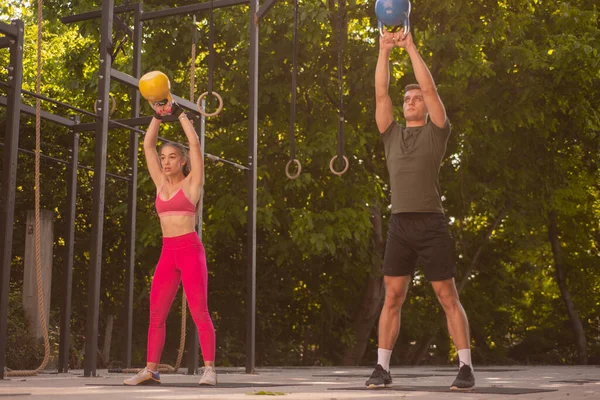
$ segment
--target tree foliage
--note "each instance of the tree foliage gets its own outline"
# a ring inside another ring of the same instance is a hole
[[[598,173],[600,117],[600,33],[598,6],[591,0],[551,2],[545,0],[455,1],[450,2],[414,1],[411,19],[415,42],[431,70],[454,130],[441,171],[444,206],[457,247],[458,281],[465,280],[461,299],[470,318],[475,360],[480,363],[528,362],[569,363],[577,361],[575,338],[556,280],[556,267],[548,237],[549,215],[556,215],[567,287],[583,325],[591,363],[600,361],[600,177]],[[261,365],[337,364],[356,337],[351,324],[380,253],[374,240],[373,206],[383,210],[384,228],[389,214],[389,189],[382,145],[374,123],[373,79],[378,47],[373,1],[348,0],[342,33],[338,28],[337,1],[300,1],[297,108],[295,132],[296,156],[304,166],[298,180],[288,180],[284,173],[290,150],[289,129],[293,18],[293,1],[280,0],[260,24],[257,274],[257,362]],[[202,235],[210,273],[209,306],[217,331],[217,364],[243,365],[245,357],[247,238],[247,175],[224,164],[207,162]],[[93,20],[65,26],[58,18],[101,8],[101,1],[44,1],[43,94],[91,111],[96,97],[100,21]],[[249,6],[214,10],[215,32],[214,86],[226,102],[222,113],[207,122],[205,151],[245,165],[247,157]],[[100,335],[108,314],[117,315],[111,360],[121,361],[125,270],[127,182],[109,177],[107,181],[102,274]],[[446,331],[438,329],[441,310],[428,283],[417,273],[403,313],[402,331],[392,362],[450,362],[456,356]],[[139,157],[134,317],[134,363],[144,363],[150,281],[161,246],[160,227],[153,206],[155,189]],[[174,93],[189,97],[192,17],[178,16],[145,22],[143,30],[143,71],[160,69],[170,76]],[[62,304],[66,223],[66,167],[42,161],[42,207],[55,211],[55,252],[52,308],[57,316]],[[78,181],[76,249],[73,288],[76,299],[85,299],[89,264],[93,172],[79,169]],[[33,157],[22,153],[19,158],[12,286],[18,287],[22,278],[26,210],[33,208]],[[14,1],[0,1],[0,21],[23,18],[26,26],[23,88],[34,91],[36,30],[34,12]],[[337,152],[338,98],[338,40],[343,42],[344,151],[351,163],[347,173],[338,178],[329,172],[329,161]],[[127,177],[129,132],[115,128],[109,132],[107,162],[110,173]],[[208,75],[209,12],[197,14],[199,35],[195,74],[197,96],[206,90]],[[72,133],[44,121],[42,153],[66,160]],[[403,86],[414,81],[408,56],[399,50],[393,52],[391,98],[401,99]],[[83,348],[87,304],[79,300],[73,302],[72,330],[74,350]],[[174,361],[178,345],[180,311],[175,305],[168,321],[168,333],[163,362]],[[129,116],[129,90],[115,81],[110,88],[118,104],[114,118]],[[94,167],[93,132],[81,134],[80,164]],[[34,121],[25,115],[21,119],[20,148],[34,149]],[[132,47],[129,40],[113,61],[115,68],[130,74]],[[145,1],[145,12],[193,3],[189,1],[167,2]],[[369,344],[360,363],[371,363],[375,358],[377,330],[372,329]],[[176,140],[184,140],[180,128],[163,126],[160,135]],[[71,111],[46,103],[42,108],[67,117]],[[8,51],[0,48],[0,63],[8,65]],[[120,16],[130,26],[134,17],[125,13]],[[397,119],[401,120],[401,102],[396,99]],[[4,135],[4,119],[0,119],[0,135]]]

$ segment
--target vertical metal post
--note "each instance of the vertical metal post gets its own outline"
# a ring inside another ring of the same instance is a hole
[[[69,371],[70,329],[70,324],[72,305],[72,280],[74,257],[74,245],[76,210],[78,158],[79,140],[80,134],[73,132],[73,138],[69,157],[70,161],[67,170],[67,226],[65,252],[65,274],[63,291],[64,298],[60,316],[60,334],[59,349],[58,372],[65,373]],[[75,115],[74,119],[76,123],[79,123],[79,117]]]
[[[188,354],[187,360],[188,364],[188,375],[192,375],[198,373],[198,365],[199,359],[198,354],[199,346],[198,331],[195,324],[190,324],[188,334],[189,334],[187,346]],[[197,233],[201,241],[202,239],[203,217],[203,206],[204,186],[203,184],[201,195],[199,200],[199,204],[197,224]],[[204,155],[205,149],[205,136],[206,118],[203,114],[200,118],[200,144],[202,152],[202,159],[204,164],[205,159]],[[206,101],[204,97],[201,102],[201,106],[206,110]],[[203,183],[204,181],[204,174],[203,176]],[[194,103],[193,99],[190,100]]]
[[[246,341],[246,373],[255,373],[255,368],[256,287],[256,214],[257,198],[256,194],[257,182],[257,152],[258,88],[258,64],[259,30],[257,12],[259,8],[259,0],[250,0],[250,44],[249,67],[249,87],[248,156],[248,252],[247,279],[247,318]]]
[[[133,317],[133,302],[135,258],[136,215],[138,162],[138,149],[139,145],[138,132],[130,130],[129,159],[130,180],[128,186],[128,205],[126,263],[126,276],[124,310],[125,334],[125,344],[124,348],[123,361],[126,368],[131,367],[133,325],[132,321]],[[143,24],[141,20],[142,8],[141,3],[138,3],[134,15],[132,76],[138,79],[141,75],[141,59]],[[140,92],[135,88],[131,88],[131,118],[139,117],[140,107]]]
[[[0,196],[0,266],[1,270],[0,275],[0,379],[4,379],[5,357],[8,311],[10,273],[12,257],[12,249],[16,187],[17,163],[22,84],[24,23],[20,20],[13,20],[10,24],[17,27],[17,36],[9,39],[10,59],[8,69],[8,82],[10,86],[7,91],[7,101],[5,141],[3,157],[4,161],[3,168],[3,178]]]
[[[99,71],[98,90],[98,112],[101,117],[96,125],[93,194],[92,233],[91,237],[92,243],[87,289],[88,293],[88,304],[86,328],[86,338],[84,368],[84,377],[96,376],[100,293],[102,254],[106,167],[106,163],[109,111],[110,72],[112,61],[109,49],[112,47],[112,35],[114,4],[114,0],[103,0],[102,7]]]

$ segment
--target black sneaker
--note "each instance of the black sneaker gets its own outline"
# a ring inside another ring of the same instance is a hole
[[[370,378],[366,382],[366,386],[369,388],[373,388],[390,387],[392,384],[392,380],[391,375],[389,371],[385,371],[381,365],[377,364]]]
[[[457,377],[450,388],[452,390],[471,390],[475,385],[475,379],[472,370],[470,366],[465,364],[460,369]]]

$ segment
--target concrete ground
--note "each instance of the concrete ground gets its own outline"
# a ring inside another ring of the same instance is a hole
[[[217,368],[219,383],[217,387],[201,387],[197,385],[199,377],[180,374],[161,374],[162,385],[139,387],[126,387],[122,385],[122,380],[132,374],[109,373],[105,370],[97,370],[99,377],[89,378],[83,377],[81,369],[64,374],[44,373],[34,377],[8,377],[0,382],[0,399],[35,399],[66,400],[74,399],[115,400],[158,399],[162,400],[217,399],[229,400],[246,399],[344,399],[472,399],[557,400],[600,399],[600,366],[523,366],[475,367],[476,387],[472,392],[453,392],[448,389],[457,372],[455,367],[423,367],[392,367],[393,387],[384,389],[366,389],[364,383],[371,372],[371,368],[361,367],[350,368],[346,367],[286,367],[258,368],[256,374],[246,374],[243,368]]]

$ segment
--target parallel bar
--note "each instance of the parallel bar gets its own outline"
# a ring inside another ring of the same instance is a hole
[[[213,155],[205,152],[204,155],[210,160],[214,162],[221,162],[235,167],[242,170],[250,171],[250,168],[247,167],[242,165]]]
[[[58,372],[63,374],[69,371],[70,331],[70,325],[72,306],[72,282],[74,258],[74,246],[75,224],[77,213],[76,209],[77,189],[77,175],[79,143],[79,134],[74,133],[72,139],[67,174],[67,216],[66,220],[67,226],[67,231],[65,237],[65,260],[66,262],[64,284],[63,288],[64,298],[60,316],[60,334],[59,349]]]
[[[10,26],[3,23],[0,26],[0,30],[15,32],[15,41],[10,47],[10,57],[8,71],[8,78],[12,85],[8,90],[6,119],[5,144],[3,155],[3,176],[0,194],[0,316],[0,379],[4,379],[6,342],[10,276],[12,257],[12,249],[16,187],[18,146],[21,103],[21,94],[23,75],[23,51],[24,23],[20,20],[13,20]]]
[[[101,118],[96,130],[95,157],[93,189],[93,199],[91,243],[90,260],[87,285],[88,301],[86,329],[86,337],[84,367],[84,377],[96,376],[98,344],[99,312],[102,257],[104,211],[107,152],[107,141],[109,125],[109,108],[110,72],[112,61],[110,54],[112,46],[113,14],[114,0],[102,0],[102,16],[99,61],[98,101],[98,110]]]
[[[173,8],[144,13],[142,17],[143,21],[179,15],[186,14],[191,14],[206,10],[221,8],[237,5],[250,3],[250,0],[217,0],[211,1],[209,0],[201,3]]]
[[[48,160],[65,165],[69,165],[70,162],[50,156],[44,154],[40,154],[40,158]],[[118,180],[130,181],[130,178],[112,173],[106,171],[106,175]],[[32,155],[36,155],[34,151],[21,148],[17,148],[19,152]],[[78,168],[94,172],[94,168],[82,165],[78,165]],[[4,143],[0,143],[0,147],[4,147]],[[207,154],[207,157],[216,157],[211,155]],[[228,161],[226,160],[219,160],[222,161]],[[240,167],[244,168],[243,166]]]
[[[139,133],[145,134],[145,131],[133,127],[136,125],[147,125],[151,121],[152,117],[137,117],[139,118],[123,119],[109,122],[109,127],[111,128],[122,127],[131,128]],[[240,164],[208,153],[204,153],[209,160],[216,162],[222,162],[233,166],[242,170],[249,170],[249,168]],[[96,130],[97,123],[86,123],[73,126],[73,130],[76,132],[81,132]],[[177,117],[171,116],[163,116],[163,122],[168,122],[175,121]],[[172,142],[172,141],[162,137],[158,137],[158,140],[165,142]]]
[[[119,180],[126,181],[130,181],[130,178],[128,177],[123,176],[115,174],[108,172],[106,172],[106,176],[109,177]],[[82,165],[79,165],[78,168],[94,172],[94,168]]]
[[[130,368],[132,355],[133,315],[134,287],[136,219],[137,208],[136,207],[137,191],[138,159],[139,138],[136,130],[130,130],[129,155],[129,159],[130,179],[128,187],[128,203],[126,249],[126,279],[125,288],[124,311],[125,334],[124,343],[123,362],[126,368]],[[138,3],[134,15],[133,44],[133,50],[132,73],[137,80],[141,75],[141,56],[142,44],[143,24],[141,20],[142,10],[142,5]],[[131,102],[131,118],[138,118],[140,109],[140,95],[137,88],[130,88]]]
[[[267,0],[260,8],[257,13],[257,17],[258,21],[261,21],[262,19],[268,12],[279,0]]]
[[[56,162],[62,164],[68,165],[68,162],[54,157],[49,156],[44,154],[40,154],[41,158]],[[17,148],[19,152],[28,154],[35,155],[35,152],[33,151],[21,148]],[[6,146],[5,145],[4,143],[0,143],[1,148],[2,147]]]
[[[8,36],[13,39],[18,39],[19,35],[18,29],[17,26],[12,23],[11,24],[7,24],[2,22],[0,22],[0,33],[2,33]]]
[[[133,130],[138,133],[145,134],[145,131],[135,127],[142,125],[149,125],[153,117],[151,116],[146,116],[142,117],[138,117],[126,119],[113,120],[109,120],[109,128],[113,129],[116,128],[123,128]],[[91,131],[96,130],[97,122],[92,123],[87,123],[81,124],[74,126],[74,131],[79,132]],[[172,115],[168,115],[163,117],[163,122],[175,122],[178,118]],[[190,117],[190,119],[196,116],[196,115]]]
[[[70,119],[53,114],[42,110],[40,114],[42,118],[59,124],[68,127],[74,127],[74,122]],[[35,116],[36,114],[35,107],[20,103],[20,111],[21,111],[29,115]],[[8,102],[7,97],[0,96],[0,105],[7,106]]]
[[[67,24],[77,22],[93,19],[100,18],[101,16],[101,9],[96,11],[88,12],[80,14],[64,17],[60,19],[63,23]],[[135,11],[139,3],[132,3],[134,4],[129,4],[121,6],[114,8],[114,13],[122,13],[130,11]]]
[[[139,79],[126,74],[115,69],[111,69],[110,73],[113,78],[118,81],[126,84],[132,87],[138,88]],[[172,94],[173,99],[183,108],[187,109],[194,112],[199,115],[196,104],[180,97],[176,95]]]
[[[257,202],[257,134],[258,108],[258,76],[259,46],[259,33],[258,20],[254,19],[259,6],[259,0],[252,0],[250,4],[250,26],[249,85],[248,158],[248,165],[250,169],[248,173],[248,225],[247,229],[248,243],[247,285],[246,358],[246,373],[255,373],[255,349],[256,305],[256,224]]]
[[[48,97],[43,95],[37,94],[37,93],[26,90],[22,90],[23,93],[31,96],[37,98],[44,100],[48,102],[62,106],[89,116],[96,116],[96,114],[90,111],[85,110],[57,100]]]
[[[149,116],[147,117],[140,117],[125,119],[113,120],[109,120],[109,128],[120,128],[120,127],[129,129],[133,128],[136,132],[145,134],[145,131],[134,127],[142,125],[148,125],[153,117]],[[77,125],[73,127],[76,132],[95,131],[98,122],[93,122],[91,123],[85,123]],[[164,121],[169,121],[165,116]]]

